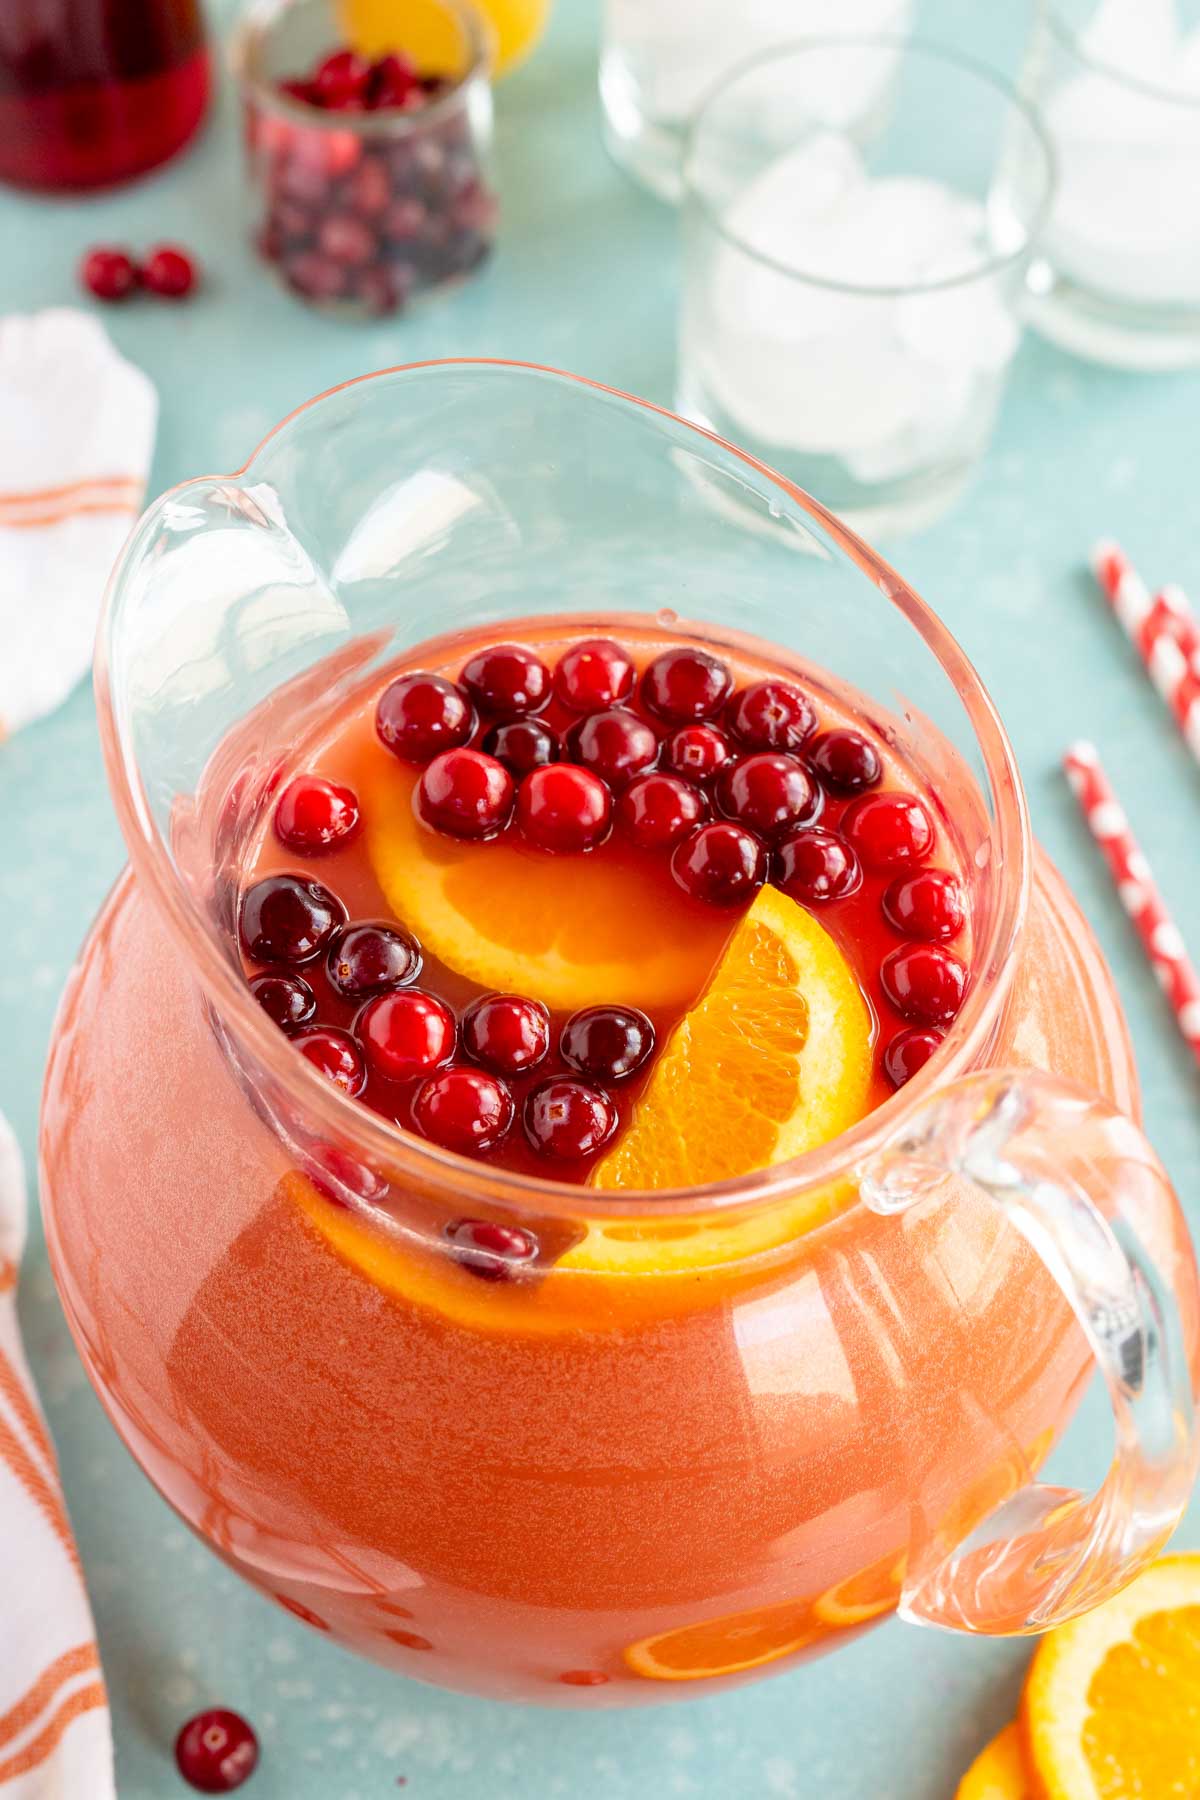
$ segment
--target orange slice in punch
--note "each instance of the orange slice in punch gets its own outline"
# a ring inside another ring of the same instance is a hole
[[[637,1642],[624,1651],[625,1664],[635,1673],[651,1680],[688,1681],[727,1675],[775,1661],[806,1647],[822,1636],[822,1628],[815,1621],[807,1602],[792,1600],[742,1613],[725,1616],[672,1630]]]

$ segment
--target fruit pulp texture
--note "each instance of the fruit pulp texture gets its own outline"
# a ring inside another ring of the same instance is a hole
[[[387,920],[423,938],[425,919],[395,913],[380,882],[374,845],[393,837],[401,854],[434,862],[464,911],[487,921],[491,934],[527,957],[536,957],[541,942],[614,970],[611,989],[595,990],[588,967],[579,968],[581,1002],[638,1007],[652,1018],[659,1055],[681,1017],[701,995],[751,894],[735,909],[714,906],[685,893],[671,874],[669,854],[633,847],[617,825],[594,851],[558,856],[524,843],[513,829],[499,843],[456,840],[421,824],[413,813],[420,766],[401,762],[381,743],[375,727],[376,696],[399,674],[420,668],[456,680],[473,647],[466,645],[449,658],[414,652],[323,729],[278,778],[280,792],[297,769],[348,787],[360,798],[364,828],[343,846],[307,860],[281,845],[268,816],[245,863],[242,888],[281,871],[315,877],[339,898],[353,920]],[[872,1021],[871,1107],[892,1092],[881,1067],[886,1044],[913,1024],[896,1009],[880,981],[884,957],[906,940],[885,918],[882,899],[898,870],[865,873],[855,893],[812,909],[841,949],[866,999]],[[858,711],[805,683],[818,713],[817,734],[848,728],[864,734],[877,750],[884,773],[870,792],[903,791],[921,800],[935,825],[936,841],[921,866],[960,872],[953,836],[936,798]],[[497,1166],[579,1183],[589,1180],[591,1160],[546,1163],[530,1146],[519,1124],[486,1159]],[[459,1017],[470,1001],[492,989],[447,966],[424,942],[419,986],[447,1002]],[[371,1073],[361,1098],[384,1116],[412,1129],[417,1080],[397,1083]],[[319,958],[298,970],[316,991],[320,1023],[351,1029],[363,1006],[336,993]],[[519,1115],[526,1094],[549,1076],[573,1073],[556,1051],[570,1008],[552,1006],[551,1053],[532,1072],[510,1080]],[[655,1064],[654,1057],[609,1089],[623,1130]],[[666,994],[645,992],[645,956],[650,943],[675,945]],[[794,670],[727,656],[736,689],[772,677],[795,679]],[[616,632],[640,669],[679,641]],[[555,697],[536,717],[563,739],[577,718]],[[832,791],[825,795],[820,825],[834,831],[853,798]],[[540,640],[524,638],[552,668],[573,637]],[[970,966],[969,921],[947,946]],[[483,716],[470,742],[478,746],[494,721]],[[635,692],[623,705],[653,723]],[[549,997],[532,984],[527,997],[540,1002]],[[485,642],[506,641],[500,625]],[[247,962],[248,975],[269,966]],[[656,721],[665,739],[675,728]]]

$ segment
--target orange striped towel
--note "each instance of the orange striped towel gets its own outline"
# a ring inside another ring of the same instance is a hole
[[[119,356],[99,320],[77,309],[55,309],[0,319],[0,738],[57,706],[85,674],[90,663],[100,602],[110,569],[141,507],[153,448],[157,410],[156,392],[146,375]]]
[[[16,1311],[17,1270],[25,1236],[25,1189],[19,1150],[10,1128],[0,1115],[0,1800],[113,1800],[112,1747],[107,1701],[79,1559],[64,1505],[53,1448],[34,1394],[19,1338]]]

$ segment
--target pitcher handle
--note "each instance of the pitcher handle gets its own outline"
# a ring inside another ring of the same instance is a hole
[[[1198,1275],[1172,1188],[1144,1135],[1128,1117],[1055,1077],[1036,1072],[990,1070],[943,1088],[859,1174],[863,1199],[878,1214],[904,1213],[953,1177],[964,1180],[1002,1210],[1040,1257],[1072,1306],[1105,1379],[1115,1421],[1115,1454],[1103,1483],[1094,1494],[1032,1481],[1007,1499],[947,1555],[944,1541],[917,1545],[911,1553],[899,1611],[912,1621],[987,1635],[1030,1635],[1070,1619],[1118,1592],[1162,1548],[1186,1506],[1198,1465],[1190,1355],[1197,1355]]]

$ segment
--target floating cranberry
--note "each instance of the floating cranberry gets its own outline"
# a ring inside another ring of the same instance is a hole
[[[680,728],[667,739],[662,752],[661,765],[664,769],[686,780],[703,783],[718,775],[728,761],[730,753],[728,742],[723,733],[714,726],[697,722]]]
[[[882,903],[884,915],[890,924],[907,937],[928,940],[946,940],[954,937],[962,928],[965,918],[965,906],[962,888],[958,880],[947,871],[931,868],[895,878],[885,892]]]
[[[460,678],[461,684],[481,711],[512,718],[538,712],[550,698],[551,682],[549,669],[532,650],[520,644],[502,643],[472,656],[463,667]]]
[[[440,999],[417,988],[405,988],[383,994],[370,1001],[359,1015],[356,1026],[371,1071],[387,1080],[402,1081],[430,1074],[450,1061],[455,1048],[455,1019],[450,1010]]]
[[[382,693],[376,707],[376,730],[384,745],[402,760],[419,764],[429,762],[439,752],[466,744],[474,732],[476,721],[473,708],[463,689],[438,675],[413,672],[396,678]]]
[[[517,995],[493,994],[481,997],[470,1004],[462,1016],[461,1027],[464,1051],[475,1061],[501,1074],[512,1075],[526,1072],[537,1066],[547,1054],[550,1038],[550,1017],[545,1005]]]
[[[330,1081],[348,1095],[354,1096],[360,1093],[366,1081],[366,1067],[362,1053],[350,1033],[336,1027],[316,1026],[297,1033],[292,1040],[298,1050]]]
[[[687,893],[712,905],[735,906],[749,900],[766,878],[767,860],[763,844],[752,834],[736,824],[717,822],[703,826],[676,846],[671,856],[671,867],[675,880]]]
[[[475,1275],[488,1280],[508,1280],[520,1275],[523,1266],[533,1261],[538,1251],[537,1239],[529,1231],[488,1220],[463,1219],[448,1224],[444,1231],[456,1261]]]
[[[960,1009],[966,991],[967,973],[965,966],[952,952],[937,944],[904,944],[884,957],[881,967],[881,980],[886,995],[903,1016],[923,1024],[939,1025],[951,1022]]]
[[[589,713],[610,708],[628,696],[634,685],[635,667],[627,652],[611,639],[595,638],[580,641],[567,650],[559,660],[554,671],[554,687],[559,701],[571,711]]]
[[[517,824],[527,840],[545,850],[561,853],[583,852],[596,846],[608,833],[612,810],[611,794],[603,781],[589,770],[562,763],[536,768],[523,780],[517,795]]]
[[[649,664],[642,678],[641,693],[646,706],[659,717],[680,723],[711,718],[719,713],[731,690],[732,680],[726,663],[706,652],[686,647],[679,647],[662,653]]]
[[[882,760],[877,749],[864,735],[849,729],[836,729],[825,732],[811,742],[807,751],[807,760],[826,788],[839,794],[854,795],[875,786],[882,777]]]
[[[524,1111],[524,1124],[527,1137],[536,1150],[556,1160],[578,1160],[594,1155],[612,1135],[617,1123],[616,1109],[605,1091],[584,1081],[566,1077],[554,1077],[539,1084],[527,1095]]]
[[[616,807],[617,821],[631,842],[641,849],[656,851],[671,848],[708,817],[708,803],[703,793],[677,776],[654,772],[637,777],[621,796]]]
[[[366,222],[354,214],[334,212],[329,214],[322,220],[317,233],[317,247],[320,253],[332,263],[352,269],[365,267],[375,257],[377,246],[375,234]]]
[[[369,110],[377,110],[404,106],[414,92],[420,89],[415,69],[407,57],[397,53],[391,53],[377,59],[371,68],[366,89],[366,103]]]
[[[330,983],[339,994],[350,1001],[360,1001],[415,981],[422,967],[421,951],[414,938],[398,927],[382,923],[357,923],[341,931],[330,945],[326,959],[326,972]]]
[[[742,744],[754,749],[793,751],[801,748],[817,728],[817,714],[807,695],[794,683],[778,679],[766,679],[748,686],[733,696],[728,715],[729,727]]]
[[[248,890],[242,900],[240,927],[245,953],[254,961],[294,965],[309,962],[324,949],[334,931],[346,922],[346,911],[341,902],[320,882],[296,875],[284,874],[265,877]]]
[[[651,767],[658,754],[658,739],[651,727],[630,710],[615,708],[592,713],[577,721],[566,734],[566,753],[571,761],[588,767],[615,791],[620,791],[635,777]]]
[[[621,1080],[640,1068],[653,1051],[655,1040],[654,1024],[645,1013],[633,1007],[610,1005],[598,1005],[576,1011],[565,1023],[560,1039],[560,1052],[564,1061],[580,1073],[600,1082]]]
[[[912,796],[901,792],[869,793],[852,802],[843,814],[840,828],[867,868],[876,871],[901,868],[921,862],[933,849],[935,834],[933,824],[924,806]]]
[[[304,1171],[313,1185],[328,1199],[344,1207],[352,1202],[347,1196],[375,1203],[381,1202],[388,1195],[389,1185],[382,1175],[334,1144],[323,1143],[313,1146],[304,1159]]]
[[[511,722],[493,726],[482,739],[481,749],[499,761],[519,780],[533,769],[558,761],[561,747],[556,734],[541,722],[533,719],[518,719]]]
[[[417,803],[420,816],[435,829],[459,838],[484,839],[497,835],[507,823],[512,811],[515,790],[511,774],[497,759],[468,748],[457,748],[440,753],[427,765],[419,781]]]
[[[944,1041],[941,1033],[931,1028],[912,1028],[902,1030],[891,1039],[884,1050],[883,1059],[884,1073],[893,1087],[898,1089],[913,1077],[925,1064]]]
[[[316,997],[310,986],[300,977],[282,973],[267,972],[253,978],[249,984],[251,993],[275,1024],[286,1031],[300,1028],[311,1022],[316,1014]]]
[[[138,285],[138,270],[132,258],[123,250],[111,247],[98,247],[86,252],[79,266],[79,277],[82,283],[96,298],[106,302],[114,302],[127,298]]]
[[[799,831],[779,844],[775,853],[773,878],[777,886],[791,898],[804,905],[823,904],[844,898],[857,890],[862,880],[862,870],[855,852],[839,834],[817,827]]]
[[[719,810],[770,842],[803,824],[811,823],[818,815],[822,804],[821,792],[804,765],[793,756],[767,752],[748,756],[727,766],[716,785]]]
[[[196,287],[198,280],[198,269],[194,258],[180,247],[173,245],[161,245],[152,249],[141,267],[140,276],[143,287],[160,297],[172,299],[185,299]]]
[[[430,1076],[419,1087],[413,1101],[413,1121],[425,1137],[445,1148],[462,1153],[483,1153],[493,1149],[507,1136],[516,1112],[511,1092],[501,1079],[483,1070],[456,1066]]]
[[[312,775],[295,777],[283,791],[277,803],[274,818],[275,834],[285,848],[308,856],[319,855],[338,847],[353,836],[360,824],[360,811],[357,797],[351,789]]]
[[[314,100],[320,105],[336,110],[353,109],[365,105],[367,86],[372,73],[371,63],[364,57],[351,49],[342,49],[327,56],[316,69],[310,84]]]
[[[225,1709],[209,1709],[190,1719],[181,1729],[175,1743],[175,1757],[180,1774],[194,1789],[207,1794],[227,1794],[239,1788],[255,1770],[259,1759],[258,1741],[250,1725],[236,1713]]]

